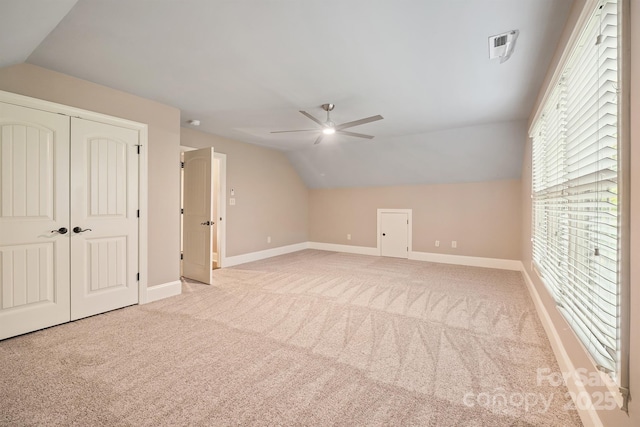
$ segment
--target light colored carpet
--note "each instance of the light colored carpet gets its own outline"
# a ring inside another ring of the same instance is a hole
[[[536,369],[559,370],[520,273],[514,272],[308,250],[215,272],[216,286],[185,282],[182,295],[142,306],[130,307],[0,342],[0,424],[15,426],[44,425],[125,426],[190,425],[197,426],[262,425],[581,426],[576,411],[567,410],[567,389],[538,381]]]

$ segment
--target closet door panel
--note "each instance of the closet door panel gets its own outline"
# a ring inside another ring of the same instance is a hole
[[[71,318],[76,319],[138,303],[138,160],[137,147],[139,135],[137,131],[120,127],[76,118],[72,118],[71,185],[72,190],[71,219],[72,226],[71,245],[72,262],[71,279]]]
[[[69,131],[70,121],[69,117],[4,103],[0,104],[0,340],[9,337],[65,322],[70,320],[69,269]]]

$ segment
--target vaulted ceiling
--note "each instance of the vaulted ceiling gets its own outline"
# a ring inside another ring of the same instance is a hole
[[[242,141],[284,150],[309,187],[333,187],[475,181],[519,178],[526,123],[573,1],[569,0],[316,0],[89,0],[45,2],[37,0],[3,0],[0,10],[0,48],[7,53],[0,58],[0,66],[24,61],[181,108],[184,127],[189,119],[201,120],[200,130]],[[315,146],[316,132],[274,134],[270,131],[315,128],[315,124],[297,111],[305,110],[323,121],[325,117],[320,104],[336,103],[332,118],[337,124],[379,114],[385,119],[349,129],[356,132],[375,135],[373,141],[333,134]],[[514,29],[521,31],[512,57],[502,64],[488,58],[488,37]]]

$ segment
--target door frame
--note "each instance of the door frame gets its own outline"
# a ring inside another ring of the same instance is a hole
[[[217,248],[219,261],[219,268],[227,267],[226,246],[226,224],[227,220],[226,213],[227,198],[226,187],[226,171],[227,155],[216,151],[214,145],[214,160],[219,160],[220,164],[219,171],[219,196],[215,203],[217,208],[217,217],[215,221],[217,227],[216,232],[218,243]],[[190,151],[197,150],[198,148],[180,145],[180,154],[186,151]],[[180,216],[180,248],[182,253],[183,226],[182,228],[182,215]],[[181,176],[181,195],[180,199],[182,204],[183,197],[182,174]]]
[[[384,213],[403,213],[407,214],[408,221],[407,230],[407,240],[408,250],[407,257],[409,257],[412,252],[412,209],[400,209],[382,208],[378,208],[377,211],[377,246],[376,246],[378,255],[382,257],[381,234],[381,215]]]
[[[143,304],[147,302],[148,267],[148,138],[148,125],[146,124],[107,115],[52,102],[0,90],[0,101],[5,103],[84,119],[135,130],[139,132],[140,153],[139,157],[138,206],[140,210],[138,233],[138,267],[139,271],[138,292],[138,304]]]

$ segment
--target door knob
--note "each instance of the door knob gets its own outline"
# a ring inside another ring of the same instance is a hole
[[[210,226],[208,225],[212,225],[216,224],[212,221],[208,221],[201,223],[201,225]]]
[[[51,233],[53,233],[66,234],[68,232],[67,228],[63,227],[60,227],[60,228],[56,230],[52,230]]]
[[[93,230],[89,228],[87,229],[83,229],[80,227],[74,227],[73,229],[74,233],[81,233],[87,231],[91,231]]]

